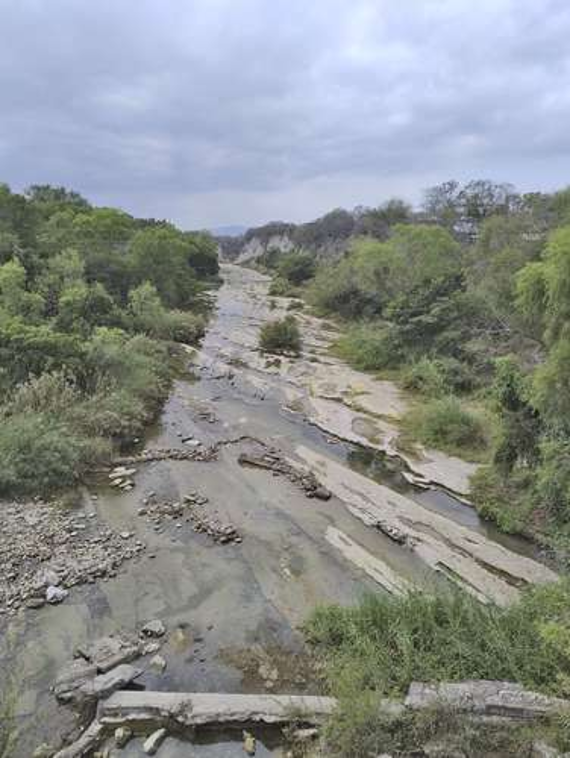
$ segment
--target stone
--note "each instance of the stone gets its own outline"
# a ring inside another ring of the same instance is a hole
[[[255,755],[256,751],[256,739],[250,732],[243,730],[243,749],[247,754],[251,756]]]
[[[166,628],[163,622],[159,619],[155,619],[148,622],[142,627],[141,631],[141,635],[146,637],[157,638],[164,636],[166,632]]]
[[[84,693],[89,696],[92,694],[98,699],[105,698],[115,691],[124,687],[132,682],[142,674],[142,670],[128,664],[121,664],[107,673],[96,676],[91,683],[86,685],[81,688]]]
[[[125,726],[121,726],[116,729],[114,733],[114,741],[116,746],[121,750],[129,742],[133,735],[132,731],[129,727]]]
[[[163,742],[167,735],[167,731],[166,728],[161,728],[152,733],[144,742],[143,747],[144,752],[148,755],[155,755]]]
[[[117,635],[104,637],[94,641],[90,645],[78,648],[76,653],[86,660],[95,664],[98,673],[104,673],[123,663],[129,662],[138,657],[141,653],[139,642],[124,634]]]
[[[55,754],[57,752],[55,748],[47,743],[43,743],[35,749],[32,755],[32,758],[52,758]]]
[[[149,662],[150,667],[158,673],[162,674],[166,668],[167,664],[165,659],[159,655],[154,655],[152,659]]]
[[[69,593],[68,590],[55,586],[51,585],[47,587],[46,594],[46,601],[51,604],[58,604],[62,602],[66,599]]]

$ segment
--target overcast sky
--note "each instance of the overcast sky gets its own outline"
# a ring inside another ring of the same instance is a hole
[[[424,187],[451,178],[486,178],[511,182],[523,189],[548,189],[570,184],[570,1],[561,0],[0,0],[0,180],[19,190],[31,183],[63,184],[78,190],[98,204],[118,205],[137,215],[171,218],[187,229],[237,223],[249,225],[275,219],[308,220],[336,206],[375,205],[394,195],[417,201]]]

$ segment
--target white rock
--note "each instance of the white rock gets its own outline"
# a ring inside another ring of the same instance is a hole
[[[166,628],[164,624],[161,620],[157,619],[153,619],[145,624],[141,630],[141,635],[148,637],[162,637],[166,632]]]
[[[69,594],[67,590],[56,586],[51,585],[47,587],[46,594],[46,601],[51,604],[57,604],[62,602]]]
[[[164,728],[161,728],[150,735],[144,742],[143,747],[144,752],[148,755],[154,755],[158,750],[160,746],[166,737],[168,731]]]

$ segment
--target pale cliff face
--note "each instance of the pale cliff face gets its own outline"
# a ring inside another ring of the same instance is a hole
[[[286,253],[292,251],[295,246],[289,235],[273,235],[265,241],[255,237],[246,242],[236,260],[236,264],[254,260],[270,249],[277,249],[282,253]]]

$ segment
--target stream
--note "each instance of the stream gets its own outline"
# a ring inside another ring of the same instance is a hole
[[[96,512],[100,520],[117,531],[130,530],[147,546],[139,557],[122,565],[114,579],[74,587],[64,604],[19,613],[5,626],[0,644],[0,663],[4,683],[10,681],[17,695],[16,710],[20,731],[14,758],[29,758],[39,743],[56,741],[57,736],[74,726],[72,714],[58,705],[49,689],[77,646],[122,628],[131,630],[156,617],[163,620],[169,632],[161,653],[168,664],[163,674],[145,672],[142,681],[148,690],[243,692],[316,693],[319,687],[307,659],[300,627],[317,603],[353,604],[366,592],[383,590],[377,577],[388,571],[407,584],[421,587],[447,580],[433,568],[447,562],[430,542],[429,549],[409,549],[356,515],[342,498],[342,487],[353,490],[366,481],[418,508],[407,520],[420,533],[417,513],[423,514],[422,531],[432,534],[445,522],[453,532],[440,543],[452,544],[456,533],[498,556],[499,568],[489,581],[499,582],[500,572],[512,573],[514,581],[505,580],[505,591],[513,591],[537,567],[537,581],[548,580],[547,569],[534,560],[534,549],[524,541],[502,535],[479,520],[474,510],[440,486],[414,487],[402,474],[408,465],[349,435],[343,435],[311,416],[302,404],[316,394],[313,376],[321,388],[346,370],[327,358],[327,340],[334,328],[302,314],[305,354],[302,360],[271,361],[256,352],[259,325],[286,312],[287,300],[270,301],[266,276],[234,266],[223,266],[224,283],[216,295],[216,307],[202,347],[189,355],[189,375],[177,379],[160,417],[144,439],[145,448],[173,448],[200,443],[205,446],[246,436],[262,441],[301,466],[310,466],[334,493],[330,500],[311,499],[291,481],[266,470],[239,465],[238,455],[249,447],[247,442],[220,446],[217,461],[165,460],[137,465],[134,490],[121,493],[103,481],[85,488],[77,508]],[[170,522],[160,529],[138,514],[143,499],[153,492],[158,500],[180,501],[192,490],[208,498],[208,511],[238,529],[242,543],[216,544],[208,535],[192,531],[191,524]],[[215,733],[191,748],[195,758],[244,756],[240,739]],[[259,732],[257,756],[284,756],[273,735]],[[376,564],[368,570],[331,540],[338,534]],[[169,737],[158,753],[163,758],[188,755],[188,746]],[[134,739],[120,755],[141,756],[140,741]],[[323,402],[338,404],[337,389],[322,391]],[[447,564],[456,576],[464,565]],[[501,592],[502,585],[493,584],[488,593]],[[383,419],[391,414],[377,413],[368,420]],[[374,491],[366,491],[367,503],[375,500]],[[477,592],[487,592],[482,579]],[[495,560],[477,557],[478,564]],[[390,503],[398,511],[400,500]]]

